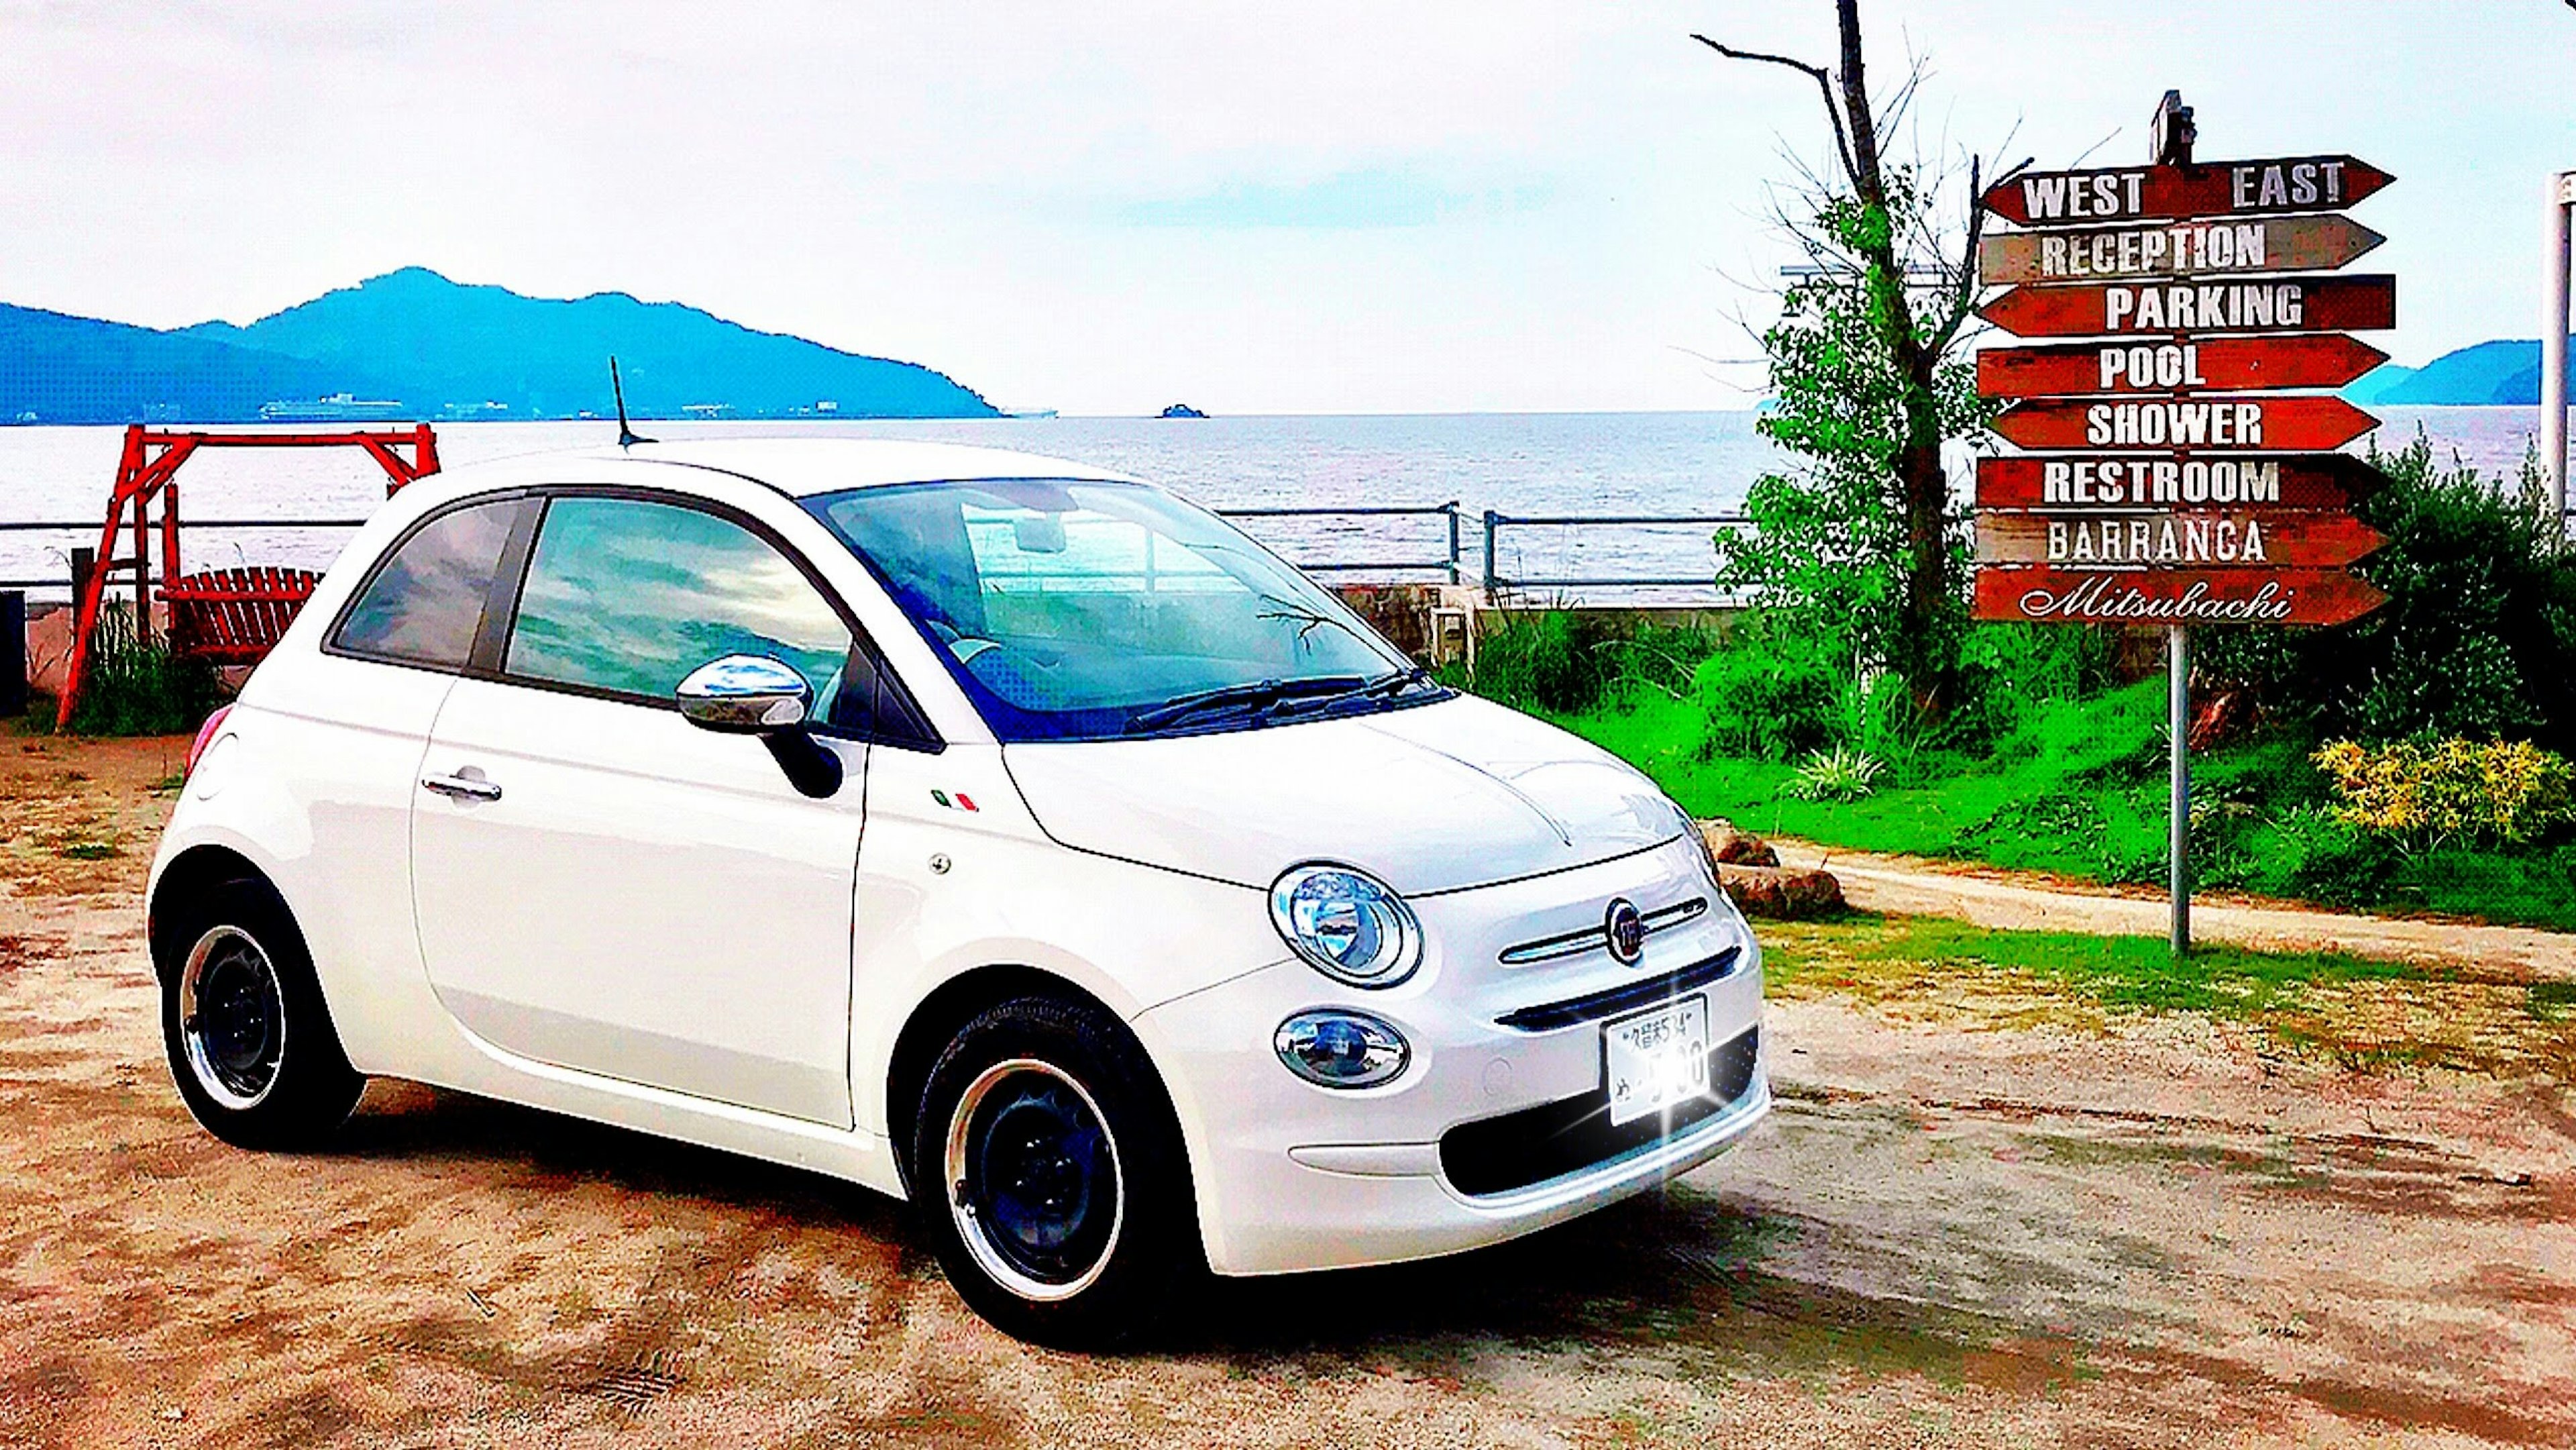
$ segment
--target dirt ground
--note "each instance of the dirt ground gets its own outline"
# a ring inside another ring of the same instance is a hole
[[[1240,1445],[2576,1445],[2576,1095],[2548,1073],[2352,1070],[2233,1026],[2180,1016],[2076,1021],[1925,991],[1795,997],[1771,1012],[1781,1109],[1747,1146],[1646,1199],[1521,1243],[1424,1266],[1218,1287],[1159,1348],[1094,1360],[1029,1350],[986,1329],[958,1303],[891,1202],[816,1177],[412,1085],[374,1085],[338,1152],[286,1159],[238,1153],[194,1128],[169,1085],[157,1041],[138,892],[180,743],[0,740],[0,1440],[11,1445]]]

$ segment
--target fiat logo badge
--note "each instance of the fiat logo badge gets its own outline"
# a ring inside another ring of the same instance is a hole
[[[1647,931],[1641,914],[1632,902],[1623,898],[1613,900],[1607,910],[1604,929],[1607,946],[1614,959],[1624,965],[1635,965],[1641,960]]]

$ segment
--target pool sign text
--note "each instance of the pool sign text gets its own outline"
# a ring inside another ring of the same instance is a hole
[[[1978,354],[1978,390],[1984,397],[2018,397],[2063,394],[2176,393],[2196,389],[2335,388],[2356,380],[2387,359],[2385,352],[2340,333],[2289,337],[2225,337],[2186,341],[2118,341],[1985,349]]]

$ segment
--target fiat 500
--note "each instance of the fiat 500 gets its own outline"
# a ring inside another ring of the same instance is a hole
[[[1045,1344],[1099,1345],[1131,1332],[1191,1277],[1320,1270],[1445,1254],[1528,1233],[1653,1186],[1737,1141],[1766,1111],[1759,952],[1689,819],[1638,772],[1552,727],[1438,684],[1336,598],[1217,518],[1135,478],[1030,455],[891,441],[779,440],[656,445],[463,469],[409,486],[366,526],[232,704],[201,731],[149,887],[149,936],[176,1088],[209,1132],[249,1149],[315,1146],[347,1120],[368,1076],[407,1078],[806,1168],[911,1200],[957,1292],[1004,1330]]]

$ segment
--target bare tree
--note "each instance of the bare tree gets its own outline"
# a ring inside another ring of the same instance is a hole
[[[1910,272],[1903,252],[1919,216],[1897,215],[1882,149],[1921,72],[1909,77],[1885,113],[1873,110],[1866,78],[1858,0],[1835,0],[1840,40],[1839,66],[1834,70],[1780,55],[1737,49],[1696,33],[1693,38],[1725,57],[1786,68],[1813,79],[1827,114],[1842,183],[1876,224],[1853,229],[1846,247],[1860,267],[1876,344],[1901,382],[1899,415],[1902,429],[1892,460],[1906,534],[1907,567],[1903,602],[1887,662],[1907,679],[1924,711],[1943,709],[1953,668],[1946,643],[1962,592],[1941,452],[1945,428],[1935,380],[1979,303],[1975,256],[1982,230],[1980,157],[1968,158],[1969,208],[1957,265],[1941,260],[1928,286]]]

